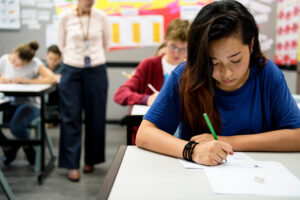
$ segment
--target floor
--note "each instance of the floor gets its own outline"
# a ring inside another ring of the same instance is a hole
[[[81,177],[80,182],[74,183],[69,181],[66,177],[66,169],[61,169],[56,167],[48,177],[44,181],[43,185],[38,185],[36,175],[33,170],[33,167],[29,165],[22,150],[19,150],[17,159],[8,167],[4,166],[0,161],[0,166],[16,198],[21,200],[35,200],[39,199],[48,200],[73,200],[77,199],[84,200],[96,199],[98,193],[100,189],[107,172],[108,171],[116,153],[121,145],[126,145],[126,127],[115,124],[107,124],[106,129],[106,162],[102,164],[96,165],[95,173],[89,174],[85,174],[81,173]],[[59,127],[54,127],[47,130],[53,144],[55,154],[58,155]],[[0,200],[7,199],[1,187],[0,188]],[[0,150],[0,158],[2,158],[3,154],[2,150]],[[4,133],[8,135],[9,131]],[[80,165],[83,166],[83,160]],[[48,152],[47,150],[47,157],[49,157]],[[82,155],[80,159],[84,159]]]

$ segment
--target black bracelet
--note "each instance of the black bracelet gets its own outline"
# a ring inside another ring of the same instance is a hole
[[[198,143],[197,143],[194,141],[189,141],[185,146],[183,150],[183,157],[185,160],[192,161],[193,163],[192,157],[193,151],[195,147]]]

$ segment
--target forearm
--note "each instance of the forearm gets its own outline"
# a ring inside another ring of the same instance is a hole
[[[55,84],[57,83],[55,77],[39,77],[41,78],[29,79],[25,79],[21,82],[23,83],[28,84]]]
[[[182,140],[175,137],[159,129],[152,123],[146,120],[143,120],[139,128],[136,139],[136,145],[139,147],[143,148],[159,153],[179,158],[183,158],[182,156],[182,152],[187,142],[187,141]]]
[[[300,151],[300,128],[296,129],[285,129],[268,132],[257,134],[245,135],[229,136],[225,136],[219,137],[219,139],[231,145],[234,151],[290,151]]]

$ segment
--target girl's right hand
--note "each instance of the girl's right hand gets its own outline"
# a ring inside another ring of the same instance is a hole
[[[192,157],[193,161],[199,164],[205,165],[212,166],[220,164],[225,160],[228,155],[228,154],[233,155],[233,151],[231,145],[228,144],[221,141],[215,140],[204,143],[198,144],[197,144],[194,149]]]

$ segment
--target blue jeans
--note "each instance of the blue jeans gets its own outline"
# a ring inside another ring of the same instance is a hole
[[[29,104],[20,104],[22,105],[14,106],[10,105],[9,109],[4,110],[4,122],[8,122],[11,133],[13,134],[16,139],[25,139],[23,140],[29,139],[29,132],[27,127],[31,122],[34,119],[40,115],[40,110],[34,106]]]

